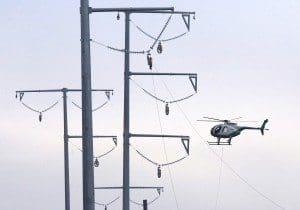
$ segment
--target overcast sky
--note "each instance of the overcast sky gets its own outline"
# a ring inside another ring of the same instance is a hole
[[[175,198],[167,168],[162,168],[162,178],[157,180],[155,167],[131,150],[131,185],[164,186],[165,190],[159,199],[148,208],[157,210],[176,209],[176,199],[180,210],[214,209],[219,189],[217,209],[270,210],[279,208],[264,198],[239,179],[228,167],[223,165],[219,188],[220,161],[208,148],[204,142],[214,140],[210,135],[210,128],[215,124],[197,122],[203,115],[225,119],[242,116],[244,120],[258,120],[250,126],[259,126],[265,118],[269,118],[269,131],[262,137],[258,131],[245,131],[238,137],[234,138],[232,146],[223,147],[223,159],[242,177],[263,194],[287,209],[293,210],[300,209],[299,195],[300,154],[299,132],[300,116],[300,72],[300,2],[295,0],[263,0],[241,1],[234,0],[172,1],[105,1],[91,0],[91,7],[173,6],[179,11],[196,11],[196,20],[192,20],[190,33],[180,39],[163,43],[163,54],[152,53],[155,70],[163,72],[192,72],[198,74],[198,93],[190,99],[178,104],[183,111],[175,104],[170,105],[170,116],[164,116],[164,104],[157,102],[163,133],[191,135],[191,153],[188,158],[170,167],[174,184]],[[0,210],[45,210],[64,209],[63,138],[62,104],[60,94],[25,94],[23,101],[40,111],[59,99],[59,105],[45,113],[42,122],[38,122],[38,114],[27,109],[13,96],[16,89],[77,88],[81,87],[80,63],[80,28],[79,1],[37,1],[9,0],[1,3],[0,64],[1,68],[0,89],[0,196]],[[100,160],[100,167],[95,169],[95,186],[120,186],[122,182],[122,156],[123,54],[91,43],[92,63],[92,80],[94,88],[111,88],[116,90],[109,104],[94,114],[94,134],[119,136],[119,145],[116,150]],[[131,84],[131,131],[138,133],[160,133],[160,129],[155,100],[142,92],[136,85]],[[117,22],[115,13],[98,14],[91,14],[91,39],[119,48],[124,47],[124,16]],[[81,152],[70,144],[71,210],[82,210]],[[167,100],[172,99],[163,82],[165,82],[176,99],[194,93],[187,77],[154,77],[155,87],[158,95]],[[157,162],[166,162],[162,142],[148,139],[132,139],[131,143]],[[158,35],[169,15],[147,15],[135,14],[130,18],[151,34]],[[69,120],[70,134],[81,134],[81,111],[69,102]],[[152,42],[131,24],[131,49],[148,49]],[[180,141],[166,139],[166,151],[170,161],[183,157],[185,153]],[[163,38],[174,36],[187,31],[180,16],[173,16]],[[145,55],[131,55],[131,71],[148,71]],[[105,203],[121,195],[121,191],[96,191],[96,202]],[[132,191],[131,198],[140,202],[144,199],[150,200],[156,197],[156,191]],[[114,146],[110,140],[95,140],[95,154],[101,154]],[[134,77],[135,81],[148,90],[153,90],[152,77]],[[105,94],[93,94],[94,107],[106,101]],[[121,198],[108,208],[121,210]],[[70,94],[70,99],[80,104],[80,94]],[[80,140],[72,140],[77,147],[81,146]],[[220,155],[222,147],[212,147]],[[142,208],[132,204],[133,210]],[[187,117],[195,128],[190,127]]]

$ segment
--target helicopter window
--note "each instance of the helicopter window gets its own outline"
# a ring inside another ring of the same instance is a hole
[[[218,133],[221,131],[221,126],[218,126],[215,128],[215,132]]]
[[[226,133],[228,130],[228,128],[227,127],[223,127],[223,128],[222,132]]]

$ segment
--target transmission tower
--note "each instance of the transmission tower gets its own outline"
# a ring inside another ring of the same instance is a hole
[[[64,169],[65,191],[65,210],[70,210],[70,193],[69,170],[69,139],[76,139],[83,137],[80,135],[69,135],[68,126],[68,107],[67,103],[68,101],[68,92],[81,92],[81,89],[75,89],[61,88],[63,89],[58,89],[36,90],[20,90],[16,91],[16,96],[24,106],[30,110],[39,114],[39,121],[42,121],[43,115],[44,113],[53,108],[58,104],[59,100],[54,103],[47,108],[43,110],[39,110],[30,106],[23,102],[24,94],[27,93],[62,93],[63,105],[63,111],[64,133]],[[117,136],[109,135],[94,135],[93,138],[111,138],[116,146],[107,152],[99,156],[94,156],[95,161],[94,162],[95,167],[98,167],[99,163],[98,158],[102,157],[114,150],[117,145]],[[103,107],[110,99],[111,95],[113,95],[113,89],[92,89],[91,92],[104,92],[107,98],[107,101],[91,111],[96,111]],[[79,105],[72,101],[71,101],[77,108],[83,109]],[[82,151],[81,149],[78,150]]]
[[[189,153],[189,141],[190,137],[186,135],[153,134],[134,134],[130,132],[130,81],[132,76],[187,76],[192,84],[196,93],[197,91],[197,74],[189,73],[169,73],[147,72],[136,72],[130,71],[130,53],[146,53],[149,67],[152,69],[152,58],[150,52],[157,44],[157,52],[162,53],[162,47],[160,39],[172,16],[170,16],[161,33],[155,38],[153,43],[149,50],[145,51],[130,51],[130,15],[136,13],[142,14],[149,13],[177,15],[176,14],[181,15],[189,31],[190,27],[190,16],[195,14],[195,12],[188,12],[174,11],[173,7],[126,8],[93,8],[89,7],[85,14],[88,16],[93,13],[112,12],[118,13],[117,19],[120,19],[119,13],[124,13],[125,17],[125,49],[119,49],[99,43],[97,43],[110,49],[120,51],[124,53],[124,59],[125,63],[124,68],[124,100],[123,133],[123,186],[118,188],[123,190],[123,210],[130,210],[130,189],[132,188],[130,185],[130,145],[130,138],[172,138],[181,139],[183,145],[188,155]],[[189,98],[190,96],[181,99],[168,102],[168,101],[160,99],[148,91],[143,89],[147,94],[164,103],[166,107],[166,114],[169,115],[169,103],[176,102]],[[147,160],[158,166],[158,177],[162,176],[160,166],[170,165],[183,159],[178,160],[164,165],[155,162],[146,157],[140,152],[136,150],[139,154]],[[117,189],[114,187],[105,187],[103,188],[95,187],[95,189]],[[146,201],[144,201],[142,205],[145,209],[147,207]],[[185,34],[172,38],[175,39]],[[82,9],[81,14],[83,15]],[[84,209],[88,210],[92,209]]]

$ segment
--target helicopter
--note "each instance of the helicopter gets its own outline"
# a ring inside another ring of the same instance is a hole
[[[196,121],[211,122],[223,122],[223,124],[219,124],[211,128],[211,135],[217,138],[217,142],[208,142],[209,145],[231,145],[231,141],[233,137],[240,135],[243,130],[260,130],[261,134],[264,135],[264,131],[267,130],[265,127],[268,122],[268,119],[265,119],[262,124],[261,127],[238,126],[236,122],[231,122],[234,120],[240,119],[241,117],[236,118],[229,120],[223,120],[215,118],[209,117],[204,117],[203,116],[204,120],[198,120]],[[221,141],[221,139],[229,139],[226,141]]]

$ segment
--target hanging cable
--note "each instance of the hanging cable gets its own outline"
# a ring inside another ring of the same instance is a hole
[[[167,20],[167,21],[159,34],[156,38],[152,37],[154,38],[154,42],[153,43],[148,50],[134,51],[129,51],[129,53],[134,54],[147,54],[151,52],[149,51],[152,51],[154,46],[155,46],[157,42],[160,38],[163,33],[168,25],[172,16],[172,13]],[[95,40],[91,39],[90,40],[91,42],[103,47],[108,48],[108,49],[124,53],[125,51],[125,49],[122,49],[110,46]]]
[[[62,98],[59,99],[48,107],[42,110],[39,110],[30,106],[26,104],[22,101],[21,102],[22,105],[28,109],[39,114],[39,118],[38,116],[40,122],[42,121],[42,117],[43,113],[44,113],[50,110],[56,106]]]
[[[160,198],[161,194],[159,194],[159,195],[155,197],[155,198],[148,202],[148,206],[152,204]],[[133,200],[130,200],[130,202],[139,206],[143,206],[143,203],[137,202]]]
[[[174,40],[182,37],[186,35],[189,31],[187,31],[183,33],[175,36],[163,39],[159,39],[159,41],[166,42]],[[144,30],[137,24],[131,19],[130,21],[132,22],[137,29],[145,35],[154,40],[156,40],[156,38],[148,33]]]
[[[216,197],[215,208],[213,209],[217,210],[219,199],[220,192],[221,186],[221,181],[222,173],[223,163],[224,162],[220,161],[220,167],[219,171],[218,184],[217,195]],[[225,147],[221,147],[221,157],[223,160],[223,148]]]
[[[103,47],[107,48],[111,50],[124,53],[125,51],[125,49],[122,49],[110,46],[95,40],[91,39],[91,42]],[[134,51],[129,51],[129,53],[134,54],[145,54],[150,52],[151,51],[149,48],[148,50]]]
[[[118,197],[107,203],[105,203],[93,202],[97,205],[106,207],[105,208],[105,210],[107,210],[107,206],[108,207],[117,201],[120,197],[119,195]]]
[[[274,205],[281,209],[285,209],[285,208],[267,196],[252,185],[236,171],[232,168],[230,164],[225,161],[215,150],[211,148],[211,147],[207,142],[200,134],[196,128],[186,114],[178,103],[176,103],[176,104],[179,109],[190,126],[194,131],[200,138],[205,144],[210,151],[232,172],[234,174],[245,184],[251,189],[259,195]],[[172,98],[174,98],[172,93],[163,80],[164,85]]]
[[[183,157],[171,162],[162,163],[158,163],[158,162],[152,160],[145,155],[137,149],[131,144],[130,145],[136,152],[138,154],[143,158],[149,162],[156,166],[160,166],[162,167],[171,165],[181,161],[188,157],[188,155]]]
[[[99,166],[99,160],[97,160],[107,155],[116,149],[116,146],[113,147],[113,148],[106,152],[100,155],[96,155],[92,157],[95,159],[94,163],[95,167],[98,167]],[[71,145],[72,146],[76,149],[81,152],[83,152],[82,149],[75,144],[71,141],[70,140],[68,141]],[[97,164],[98,166],[96,166]]]
[[[96,112],[97,111],[106,105],[109,101],[109,100],[105,101],[104,103],[93,109],[92,108],[92,112]],[[76,107],[77,107],[77,108],[82,110],[82,107],[78,104],[75,102],[68,96],[68,100]]]
[[[133,83],[147,94],[153,98],[161,102],[166,104],[170,104],[180,102],[182,101],[190,98],[196,94],[196,92],[193,93],[189,95],[182,98],[176,99],[173,98],[173,100],[169,100],[169,101],[158,97],[154,94],[153,94],[144,88],[138,83],[133,79],[131,77],[130,79]]]

